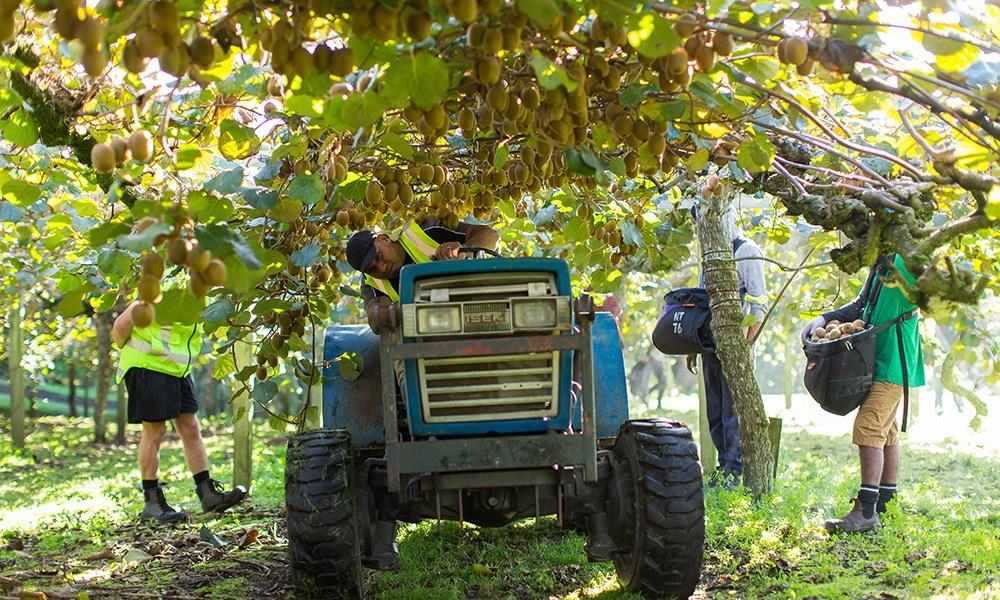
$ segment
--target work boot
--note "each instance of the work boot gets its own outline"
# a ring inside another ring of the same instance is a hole
[[[588,538],[585,547],[586,554],[590,562],[601,562],[613,560],[613,554],[618,548],[610,536],[609,531],[608,516],[606,512],[588,514],[587,521]]]
[[[158,486],[155,488],[144,490],[144,508],[140,516],[141,520],[152,520],[161,523],[174,523],[186,520],[188,515],[184,512],[175,510],[167,504],[162,488]]]
[[[196,490],[204,512],[222,512],[240,502],[245,498],[247,491],[243,486],[237,486],[231,491],[224,491],[223,486],[217,481],[213,479],[207,479],[197,485]]]
[[[841,518],[827,520],[824,524],[825,529],[831,533],[856,533],[876,530],[881,527],[881,523],[877,513],[873,513],[872,518],[865,518],[863,512],[861,502],[855,498],[852,510]]]
[[[372,545],[370,555],[362,558],[362,564],[367,568],[384,571],[398,571],[400,567],[400,559],[397,545],[395,541],[396,529],[396,521],[376,521],[372,534]]]

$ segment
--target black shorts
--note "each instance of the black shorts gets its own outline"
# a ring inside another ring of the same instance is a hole
[[[198,404],[194,394],[191,376],[181,378],[142,368],[133,367],[125,374],[124,379],[128,394],[128,423],[160,422],[174,419],[182,413],[197,413]]]

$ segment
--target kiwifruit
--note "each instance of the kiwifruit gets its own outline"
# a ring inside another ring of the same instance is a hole
[[[98,48],[86,48],[83,53],[81,58],[81,62],[85,70],[90,77],[98,77],[103,73],[108,63],[108,59],[104,51]]]
[[[189,53],[186,45],[182,43],[175,46],[166,46],[159,57],[160,68],[165,72],[178,78],[183,76],[186,72],[190,63]]]
[[[402,183],[399,187],[397,198],[400,203],[405,207],[409,206],[413,199],[413,189],[409,183]]]
[[[322,264],[316,268],[315,273],[316,278],[321,282],[325,283],[329,281],[332,277],[333,273],[332,269],[326,264]]]
[[[473,23],[466,29],[466,41],[469,46],[473,48],[482,48],[486,28],[482,23]]]
[[[88,16],[77,24],[75,31],[76,38],[87,48],[98,48],[103,41],[104,33],[104,26],[101,20],[93,16]]]
[[[440,165],[433,165],[434,174],[432,182],[436,185],[440,185],[444,183],[447,179],[447,172],[444,166]]]
[[[195,242],[190,249],[187,258],[187,265],[192,269],[199,272],[204,272],[212,257],[212,253]]]
[[[154,151],[154,144],[152,136],[146,130],[139,130],[132,133],[128,139],[128,145],[133,158],[140,162],[147,162],[152,158]]]
[[[687,38],[693,34],[697,28],[698,24],[698,17],[692,13],[685,13],[680,16],[674,25],[675,30],[678,35],[683,38]]]
[[[628,44],[627,31],[623,26],[610,26],[607,31],[608,35],[608,41],[618,47],[625,48]]]
[[[783,38],[785,39],[780,40],[777,46],[777,50],[776,52],[779,62],[784,63],[788,62],[787,56],[787,52],[788,38]]]
[[[191,247],[190,241],[184,238],[179,237],[171,240],[167,247],[167,256],[171,263],[178,265],[186,265],[188,254]]]
[[[305,47],[299,46],[292,51],[290,60],[295,73],[304,78],[312,75],[315,71],[315,64],[313,60],[313,56]]]
[[[504,50],[511,52],[515,52],[519,50],[521,46],[522,28],[511,26],[505,26],[501,29],[502,41],[502,46]]]
[[[467,138],[475,133],[476,122],[475,113],[470,108],[466,107],[459,112],[458,119],[459,126]]]
[[[393,9],[378,2],[377,1],[371,11],[372,25],[374,29],[375,37],[381,41],[387,41],[396,38],[398,22],[398,13]]]
[[[137,286],[138,295],[141,300],[148,303],[154,303],[158,302],[161,296],[160,279],[161,278],[146,274],[140,277]]]
[[[501,64],[497,58],[491,56],[482,58],[478,62],[476,68],[477,79],[482,83],[486,85],[492,85],[499,81],[501,73]]]
[[[157,0],[150,5],[148,16],[150,26],[160,32],[177,30],[179,16],[176,4],[170,0]]]
[[[349,218],[349,214],[347,210],[342,209],[336,212],[336,221],[339,226],[343,227],[347,227],[350,221]]]
[[[133,41],[129,41],[124,47],[122,57],[122,64],[127,70],[133,73],[138,74],[144,71],[146,67],[146,58],[142,54],[137,44]]]
[[[797,37],[793,37],[788,39],[785,50],[785,55],[788,63],[798,66],[802,64],[807,60],[808,54],[808,45],[804,39]]]
[[[499,81],[488,89],[486,97],[487,102],[492,110],[496,112],[501,112],[505,111],[508,105],[509,99],[506,82]]]
[[[625,137],[631,135],[634,123],[632,118],[626,114],[620,114],[612,123],[613,129],[619,137]]]
[[[827,339],[834,340],[838,339],[843,336],[840,328],[834,328],[828,331],[827,335]]]
[[[431,107],[425,114],[427,121],[435,130],[439,130],[447,125],[447,113],[443,105],[438,104]]]
[[[689,58],[687,51],[683,48],[678,47],[674,49],[667,57],[667,65],[668,71],[672,76],[680,73],[686,70]]]
[[[131,318],[133,326],[140,328],[151,326],[155,318],[155,309],[153,305],[147,302],[140,301],[131,307]]]
[[[644,119],[637,119],[632,126],[632,135],[641,142],[646,141],[650,136],[650,130],[649,126]]]
[[[142,57],[149,58],[156,58],[162,53],[165,45],[163,38],[160,33],[155,30],[148,28],[140,30],[137,34],[134,41]]]
[[[91,165],[98,173],[108,173],[114,170],[116,163],[116,159],[115,152],[111,145],[106,143],[98,143],[93,146],[91,152]]]
[[[657,157],[661,155],[666,148],[666,141],[662,134],[660,135],[652,135],[647,142],[649,151],[652,155]]]
[[[484,52],[490,54],[496,54],[503,49],[503,37],[501,29],[498,27],[489,27],[484,32],[481,47]]]
[[[163,276],[165,269],[165,265],[162,257],[157,252],[148,252],[142,256],[142,274],[154,277],[158,280]]]
[[[473,22],[478,18],[478,5],[476,0],[451,0],[449,7],[451,14],[459,21],[466,24]]]
[[[700,35],[693,35],[685,41],[683,46],[685,50],[688,54],[688,56],[694,56],[697,52],[700,47],[704,44],[703,37]]]
[[[330,58],[329,72],[334,76],[343,77],[353,72],[355,65],[355,55],[353,49],[345,46],[334,50]]]
[[[425,39],[430,35],[432,22],[428,13],[422,10],[412,10],[406,16],[404,20],[404,25],[406,33],[415,41],[420,41]]]
[[[210,289],[210,286],[202,273],[195,271],[189,271],[189,289],[194,296],[198,298],[204,297]]]
[[[696,63],[700,72],[708,72],[714,67],[715,61],[715,53],[711,46],[703,45],[699,50],[695,57]]]
[[[201,36],[191,42],[190,47],[191,62],[204,69],[210,68],[215,61],[215,42],[210,38]]]
[[[122,138],[116,137],[111,140],[110,145],[114,151],[115,157],[116,165],[120,166],[126,162],[130,157],[130,152],[128,142]]]
[[[852,326],[858,331],[865,329],[865,323],[862,319],[858,319],[852,322]]]
[[[712,46],[718,56],[729,56],[732,52],[734,48],[734,41],[732,35],[726,32],[716,32],[713,39]]]
[[[13,13],[0,12],[0,42],[5,42],[9,40],[13,37],[16,27]]]
[[[435,170],[433,165],[428,164],[424,164],[420,166],[418,174],[420,180],[424,182],[429,184],[433,182],[435,177]]]
[[[266,381],[268,377],[268,369],[264,366],[258,366],[255,375],[258,381]]]
[[[227,271],[224,262],[216,258],[211,260],[210,260],[204,271],[204,277],[208,284],[212,286],[225,286],[227,279]]]
[[[383,199],[383,186],[375,180],[370,180],[367,184],[365,191],[365,197],[368,204],[371,207],[379,205]]]
[[[807,58],[804,62],[796,66],[796,70],[799,75],[804,76],[808,76],[812,74],[814,67],[814,60]]]

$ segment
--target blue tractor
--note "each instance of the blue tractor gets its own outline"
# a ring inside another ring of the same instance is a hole
[[[299,434],[289,441],[286,464],[286,502],[291,574],[299,589],[326,598],[364,598],[363,568],[394,569],[400,565],[393,538],[397,522],[443,519],[494,527],[525,519],[557,514],[560,525],[587,533],[586,553],[591,561],[613,561],[622,586],[650,598],[689,597],[699,581],[704,545],[704,511],[701,467],[690,431],[681,423],[664,419],[630,420],[619,329],[610,313],[596,312],[588,296],[573,299],[567,263],[554,259],[498,257],[408,265],[400,272],[400,300],[375,335],[367,325],[332,325],[324,338],[323,429]]]

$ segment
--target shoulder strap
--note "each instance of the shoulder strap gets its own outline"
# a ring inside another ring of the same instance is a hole
[[[736,252],[746,241],[745,239],[738,237],[732,241],[733,250],[734,256]]]
[[[870,324],[871,317],[880,296],[883,286],[881,270],[886,266],[885,257],[880,256],[872,268],[873,272],[870,277],[870,283],[868,288],[863,311],[864,321]]]

